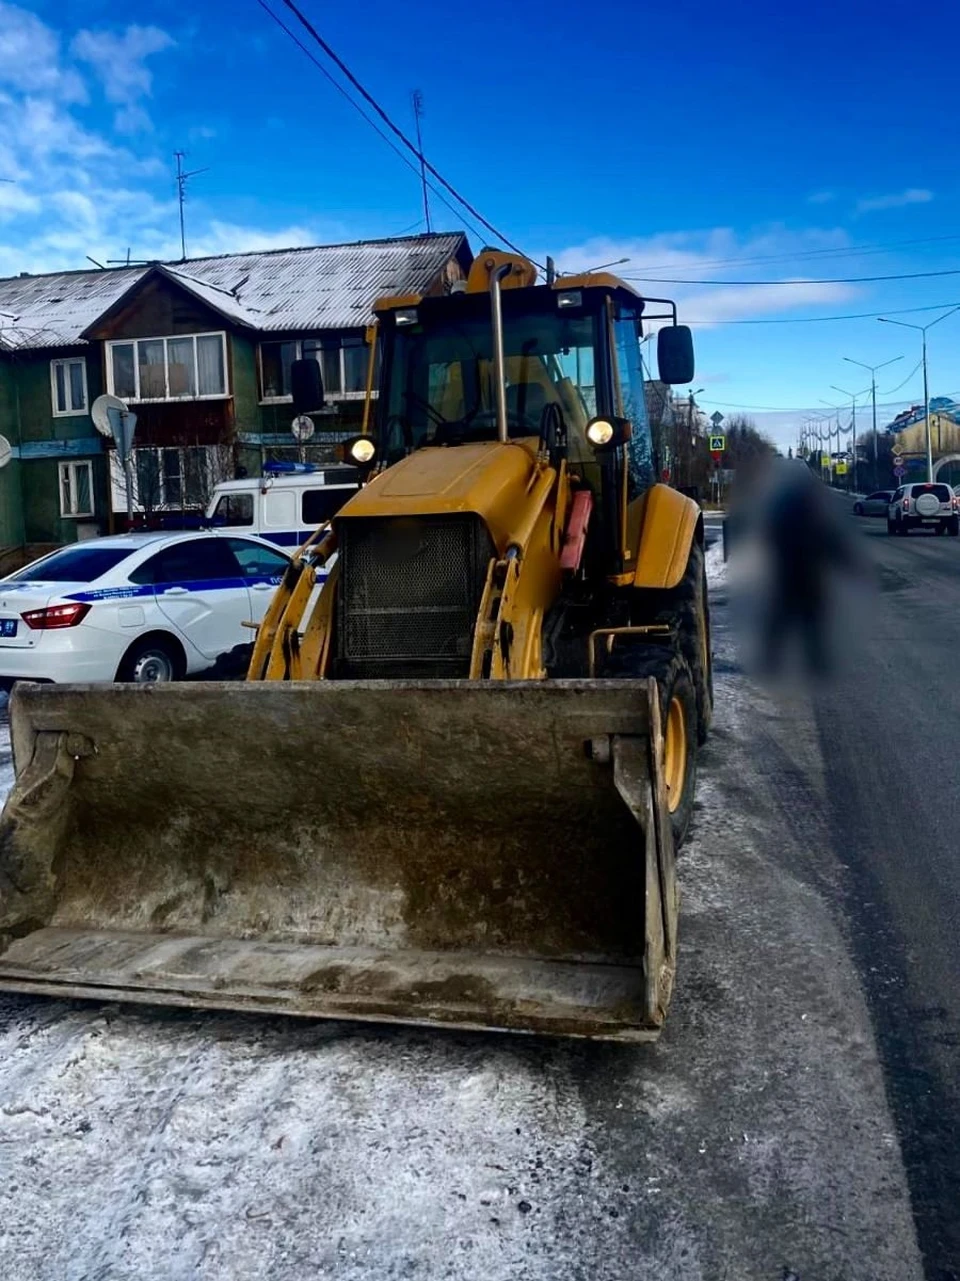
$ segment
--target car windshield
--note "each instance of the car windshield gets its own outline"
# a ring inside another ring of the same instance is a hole
[[[497,428],[492,372],[492,334],[489,309],[433,331],[420,325],[397,329],[385,422],[388,454],[412,446],[466,439],[492,439]],[[551,312],[503,317],[508,426],[512,436],[538,435],[544,406],[555,403],[561,410],[569,432],[580,434],[597,411],[595,365],[596,322],[592,315]]]
[[[913,497],[918,498],[925,493],[931,494],[941,502],[949,502],[952,498],[952,493],[948,486],[944,484],[926,484],[914,486]]]
[[[58,551],[10,576],[6,582],[68,582],[89,583],[99,578],[129,556],[134,549],[125,547],[99,547],[88,544],[75,544]]]

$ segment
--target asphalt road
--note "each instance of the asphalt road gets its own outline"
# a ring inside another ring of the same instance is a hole
[[[960,770],[958,764],[960,725],[960,540],[920,532],[903,539],[888,536],[883,520],[855,520],[845,500],[838,498],[869,566],[873,589],[844,590],[846,601],[834,623],[840,669],[828,684],[780,698],[780,719],[755,726],[750,751],[778,798],[785,822],[805,851],[805,875],[836,913],[861,980],[905,1168],[914,1223],[927,1281],[957,1281],[960,1276]],[[795,746],[813,733],[801,760]]]
[[[901,1140],[920,1247],[930,1281],[960,1279],[960,771],[957,764],[960,729],[960,540],[918,533],[902,539],[887,536],[884,521],[860,521],[866,550],[879,572],[880,599],[867,627],[849,629],[847,661],[857,674],[832,696],[816,698],[816,717],[823,758],[831,781],[829,824],[835,848],[847,868],[854,945],[878,1039],[888,1092]]]

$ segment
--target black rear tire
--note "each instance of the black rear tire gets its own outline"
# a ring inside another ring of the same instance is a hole
[[[887,520],[887,535],[893,535],[897,532],[895,522],[888,517]]]
[[[645,647],[633,654],[629,674],[632,679],[656,678],[660,697],[661,723],[665,741],[665,757],[669,756],[668,729],[671,704],[676,701],[684,726],[683,757],[683,778],[678,797],[668,792],[668,804],[675,848],[679,849],[686,837],[693,812],[697,774],[698,740],[697,736],[698,712],[695,692],[689,669],[682,655],[668,650]]]
[[[631,620],[635,623],[666,623],[676,629],[679,650],[686,663],[696,696],[697,720],[697,741],[701,746],[706,742],[713,715],[713,681],[709,607],[703,546],[694,542],[683,578],[675,588],[663,590],[640,588],[631,589]]]

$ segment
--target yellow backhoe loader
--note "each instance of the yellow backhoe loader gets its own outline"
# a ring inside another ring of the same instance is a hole
[[[693,378],[692,340],[671,303],[659,312],[619,279],[600,273],[537,282],[536,268],[518,257],[485,250],[447,296],[382,299],[376,308],[381,369],[378,396],[368,393],[366,432],[342,446],[367,483],[296,556],[256,637],[247,682],[143,686],[18,686],[10,703],[16,782],[0,820],[0,988],[59,995],[631,1040],[656,1038],[664,1021],[674,977],[678,899],[673,855],[690,819],[697,751],[711,719],[711,666],[700,510],[694,502],[659,482],[644,402],[641,326],[657,322],[660,379],[680,384]],[[298,409],[319,407],[319,370],[299,367],[293,380]],[[317,570],[337,555],[321,591]]]

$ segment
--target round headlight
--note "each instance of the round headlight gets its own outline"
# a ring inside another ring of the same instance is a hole
[[[608,421],[600,419],[589,424],[586,432],[589,442],[596,447],[608,445],[614,437],[614,426]]]
[[[349,446],[349,455],[351,460],[359,464],[367,464],[372,461],[376,453],[376,445],[370,437],[360,437]]]

